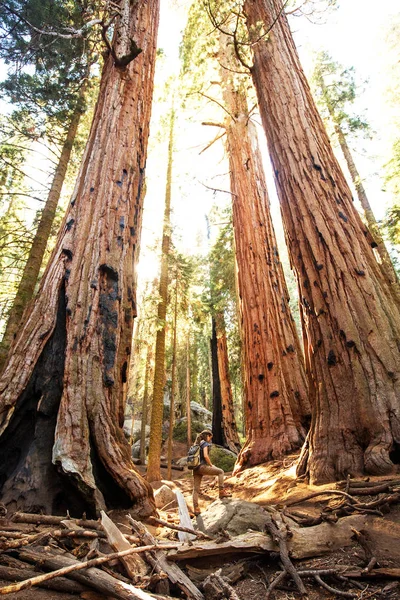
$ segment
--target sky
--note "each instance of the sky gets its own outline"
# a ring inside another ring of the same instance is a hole
[[[387,71],[387,49],[385,43],[386,32],[394,18],[400,15],[399,0],[383,0],[377,9],[376,0],[339,0],[337,9],[325,13],[319,24],[313,23],[303,17],[292,17],[290,22],[305,73],[311,74],[313,57],[317,51],[324,50],[329,52],[334,60],[343,64],[345,68],[353,66],[360,83],[368,80],[355,109],[371,123],[374,132],[372,141],[362,141],[356,149],[354,157],[377,218],[382,218],[386,207],[391,201],[383,191],[382,166],[390,155],[391,141],[390,120],[393,116],[386,103]],[[222,143],[207,152],[199,154],[215,134],[208,128],[196,128],[194,124],[186,130],[186,124],[182,122],[177,125],[184,129],[174,155],[174,177],[173,198],[175,235],[184,251],[207,250],[206,227],[206,216],[214,202],[225,204],[228,200],[227,166],[224,161]],[[148,189],[145,203],[143,227],[142,255],[139,267],[142,277],[156,277],[158,270],[158,257],[153,248],[156,239],[161,237],[166,165],[166,146],[151,140],[147,169]],[[184,0],[169,1],[165,0],[161,2],[161,14],[158,44],[165,52],[163,71],[178,69],[178,50],[182,32],[185,25],[185,10],[190,3]],[[273,216],[276,229],[281,230],[278,204],[265,141],[260,129],[260,139],[271,199]],[[193,121],[198,123],[210,116],[213,109],[209,106],[193,117]],[[158,116],[156,107],[150,137],[154,136]],[[206,189],[205,184],[226,191],[214,193]],[[346,173],[346,167],[339,153],[338,157]],[[146,247],[150,244],[152,249],[148,252]]]

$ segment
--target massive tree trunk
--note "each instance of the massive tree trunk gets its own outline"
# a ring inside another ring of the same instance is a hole
[[[221,406],[220,413],[221,422],[220,426],[221,430],[222,438],[221,442],[216,442],[236,453],[240,450],[241,445],[239,439],[234,411],[233,397],[229,372],[228,350],[225,327],[224,317],[222,313],[218,313],[213,320],[213,328],[215,326],[215,332],[217,347],[217,357],[219,378]],[[216,409],[214,404],[213,418]]]
[[[244,6],[250,35],[259,35],[259,24],[264,23],[264,31],[273,25],[269,36],[254,44],[254,64],[251,70],[257,93],[263,125],[266,133],[278,190],[291,260],[297,273],[301,303],[307,365],[309,369],[309,382],[315,398],[309,444],[308,469],[312,483],[320,483],[364,473],[381,474],[391,472],[399,461],[400,435],[400,388],[398,384],[400,365],[400,316],[387,283],[374,256],[364,227],[352,201],[351,193],[332,151],[329,140],[307,84],[280,0],[245,0]]]
[[[334,126],[337,137],[348,167],[350,175],[356,190],[357,195],[363,210],[367,224],[376,246],[376,251],[379,255],[381,263],[381,267],[384,274],[391,286],[392,292],[397,302],[400,302],[400,287],[399,280],[381,234],[378,222],[377,222],[361,179],[354,161],[345,136],[339,124],[335,122],[335,115],[330,111],[331,117],[334,122]]]
[[[28,257],[9,316],[4,334],[0,344],[0,373],[6,360],[8,351],[17,332],[25,308],[33,297],[41,266],[47,245],[66,174],[73,146],[81,117],[85,108],[85,91],[87,86],[83,83],[75,109],[70,122],[46,202],[44,206]]]
[[[175,110],[172,108],[170,120],[167,174],[163,230],[159,292],[160,298],[157,315],[158,321],[158,327],[156,336],[154,381],[151,413],[150,432],[150,441],[147,471],[147,481],[161,481],[160,463],[162,440],[163,410],[164,406],[165,366],[166,324],[166,318],[168,298],[168,267],[170,247],[170,229],[172,174]]]
[[[212,317],[212,336],[210,340],[211,367],[212,383],[212,431],[214,444],[223,445],[222,420],[222,400],[221,387],[218,363],[218,345],[216,324],[215,317]]]
[[[235,470],[278,458],[300,447],[305,439],[307,421],[310,411],[302,351],[289,305],[289,298],[270,213],[265,177],[254,124],[250,121],[244,88],[235,84],[232,70],[222,69],[224,102],[229,115],[226,119],[227,145],[230,166],[234,229],[244,355],[244,384],[246,428],[246,441],[239,456]],[[222,64],[233,66],[230,59],[231,47],[224,35],[221,40]]]
[[[135,306],[136,266],[141,228],[144,177],[152,94],[159,7],[158,0],[131,4],[127,0],[120,4],[121,14],[115,22],[115,45],[104,66],[93,122],[74,193],[35,301],[24,319],[0,381],[0,478],[3,502],[19,509],[64,513],[66,509],[76,513],[85,510],[92,513],[107,506],[132,506],[137,513],[148,514],[155,510],[151,489],[135,470],[131,460],[130,449],[122,430],[125,399],[122,392],[127,378]],[[134,41],[142,52],[132,61],[136,53]]]

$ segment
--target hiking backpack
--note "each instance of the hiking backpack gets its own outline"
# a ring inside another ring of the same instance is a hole
[[[187,465],[188,469],[193,469],[200,465],[200,459],[201,461],[200,452],[200,445],[195,444],[190,447],[190,448],[188,452],[187,459]]]

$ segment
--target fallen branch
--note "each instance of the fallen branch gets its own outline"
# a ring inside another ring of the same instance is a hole
[[[17,512],[12,516],[11,521],[18,523],[38,524],[59,525],[64,521],[69,519],[71,523],[75,523],[79,526],[88,529],[95,529],[101,530],[101,525],[99,521],[82,519],[72,519],[68,516],[64,517],[60,516],[42,515],[30,513],[25,513]]]
[[[306,595],[306,590],[303,583],[300,578],[297,571],[289,557],[289,551],[287,545],[287,530],[283,531],[271,516],[266,522],[265,526],[272,538],[279,546],[280,557],[285,570],[292,578],[301,595]]]
[[[156,545],[146,546],[136,548],[132,548],[119,552],[115,552],[108,555],[88,560],[83,562],[58,569],[58,570],[31,578],[13,585],[7,586],[0,588],[0,594],[6,594],[20,591],[28,588],[53,578],[66,575],[74,571],[85,569],[109,562],[115,559],[119,559],[134,553],[140,553],[156,549]],[[173,549],[177,547],[176,543],[169,545],[164,545],[162,549]],[[145,596],[142,595],[132,596],[138,598],[151,598],[147,593]]]
[[[211,540],[213,538],[204,533],[200,531],[196,531],[192,529],[172,524],[168,522],[158,518],[150,516],[147,520],[151,523],[159,524],[167,528],[174,530],[186,532],[196,536],[200,539],[207,539]]]
[[[351,504],[355,504],[355,499],[349,494],[345,492],[338,490],[322,490],[324,491],[315,492],[306,496],[302,498],[293,500],[288,502],[286,502],[286,506],[292,506],[309,500],[316,497],[324,495],[338,495],[347,498]]]

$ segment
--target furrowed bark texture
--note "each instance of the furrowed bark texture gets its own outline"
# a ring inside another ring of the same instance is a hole
[[[223,314],[218,314],[215,318],[219,380],[220,384],[221,410],[221,415],[222,445],[235,453],[239,452],[241,445],[239,439],[234,411],[233,398],[229,372],[228,351],[226,334]]]
[[[226,118],[227,144],[230,168],[234,229],[244,355],[244,385],[246,428],[246,441],[238,458],[235,471],[273,459],[278,458],[300,447],[305,438],[305,425],[310,411],[302,351],[289,305],[289,298],[270,214],[266,183],[255,128],[249,118],[245,92],[233,82],[232,71],[222,70],[223,97],[230,116]],[[224,38],[220,46],[225,50],[221,63],[229,64],[230,47]]]
[[[161,481],[160,465],[162,438],[163,411],[164,405],[163,401],[165,381],[165,356],[166,334],[166,319],[168,299],[168,266],[170,247],[170,232],[172,172],[175,111],[172,108],[170,119],[167,174],[162,244],[160,279],[159,290],[160,298],[157,315],[158,321],[158,328],[156,336],[154,381],[151,414],[149,452],[148,456],[147,481]]]
[[[362,222],[352,203],[351,193],[334,155],[302,70],[285,15],[280,13],[282,6],[277,0],[246,0],[244,6],[249,29],[263,21],[267,29],[278,18],[269,35],[254,45],[254,63],[252,73],[273,165],[291,259],[297,273],[301,303],[306,357],[311,388],[315,397],[310,438],[308,468],[312,482],[320,483],[363,473],[385,473],[394,470],[393,462],[399,462],[400,427],[400,387],[397,382],[400,368],[399,342],[400,336],[399,312],[368,241]]]
[[[69,126],[54,175],[52,183],[38,226],[13,304],[4,334],[0,344],[0,373],[4,365],[10,347],[17,333],[25,309],[33,296],[44,255],[47,245],[67,170],[72,150],[79,124],[84,108],[84,100],[86,85],[84,84]]]
[[[36,299],[25,318],[0,382],[0,426],[2,450],[19,420],[30,420],[31,444],[21,441],[7,462],[0,450],[0,485],[6,481],[3,501],[14,501],[18,508],[54,510],[51,494],[46,502],[35,502],[44,490],[51,490],[55,479],[60,478],[60,497],[68,507],[70,495],[62,492],[71,483],[81,509],[94,511],[106,505],[134,506],[139,513],[148,514],[155,509],[150,487],[134,469],[122,428],[125,401],[122,391],[127,378],[135,305],[135,272],[141,228],[144,176],[152,94],[159,7],[158,0],[131,5],[129,35],[143,51],[125,68],[117,68],[111,55],[107,58],[102,74],[99,96],[88,141],[74,193]],[[53,398],[56,424],[49,436],[46,468],[35,469],[30,458],[39,434],[35,429],[38,419],[46,416],[45,406],[49,387],[59,386],[59,396]],[[43,369],[52,346],[65,336],[65,343],[58,362],[65,364],[54,377],[50,369]],[[116,22],[116,37],[120,31]],[[55,328],[57,312],[59,325]]]

